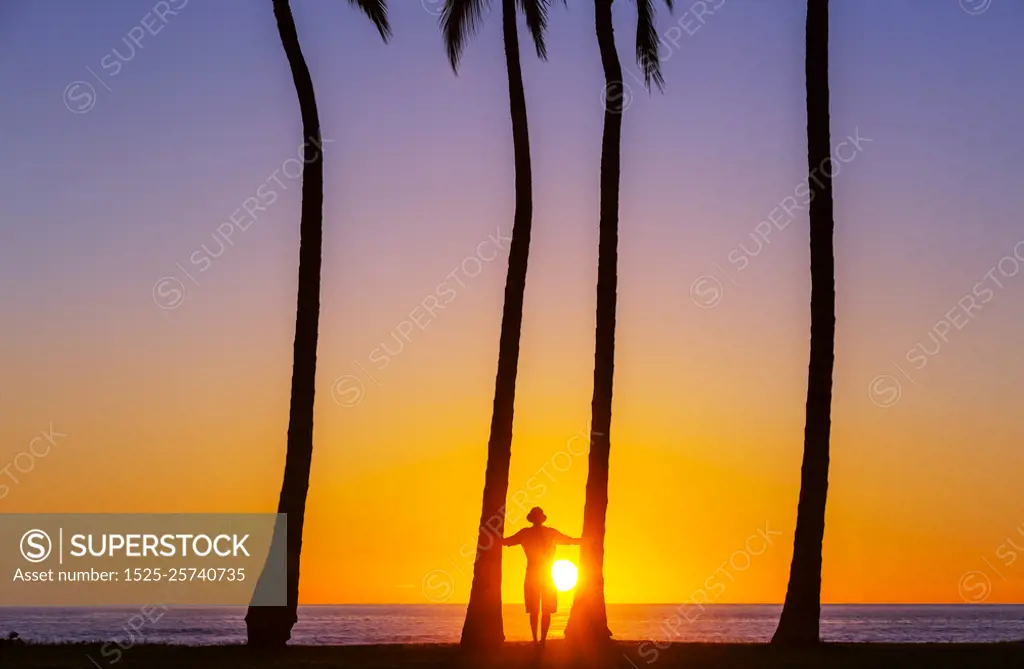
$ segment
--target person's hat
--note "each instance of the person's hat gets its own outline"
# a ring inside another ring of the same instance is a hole
[[[533,507],[529,513],[526,518],[528,522],[536,524],[541,524],[546,521],[547,518],[543,511],[540,507]]]

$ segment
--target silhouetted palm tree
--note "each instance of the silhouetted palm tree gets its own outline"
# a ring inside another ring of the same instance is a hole
[[[806,24],[806,80],[809,187],[812,193],[809,210],[810,227],[811,321],[810,350],[803,458],[797,520],[789,584],[780,623],[773,638],[773,644],[813,644],[819,641],[819,631],[822,553],[828,480],[832,386],[835,326],[834,229],[831,158],[828,68],[828,0],[808,0]]]
[[[320,126],[313,85],[300,45],[288,0],[273,0],[273,7],[282,44],[290,65],[302,117],[305,165],[302,176],[298,286],[292,381],[285,469],[278,509],[278,514],[287,514],[287,606],[271,607],[251,606],[246,616],[248,643],[252,645],[282,646],[289,640],[297,615],[300,552],[312,453],[314,399],[317,352],[322,250],[323,161]],[[385,0],[348,0],[369,16],[386,41],[390,34]]]
[[[612,17],[612,0],[595,0],[596,33],[605,77],[604,101],[605,107],[600,177],[599,242],[594,372],[592,404],[591,437],[585,502],[580,575],[565,634],[573,643],[590,644],[607,640],[611,635],[607,622],[604,592],[603,563],[608,492],[617,290],[617,249],[622,115],[627,93],[615,44]],[[638,13],[636,44],[636,58],[643,70],[648,89],[653,81],[660,89],[664,84],[658,56],[659,37],[656,30],[654,0],[635,0]],[[673,0],[664,0],[671,11]]]
[[[511,451],[514,407],[523,307],[532,221],[532,179],[527,114],[519,50],[516,8],[518,4],[522,9],[539,57],[546,59],[545,33],[550,0],[502,0],[503,37],[509,88],[515,175],[515,208],[505,289],[492,415],[476,558],[468,608],[461,641],[465,648],[484,648],[498,646],[504,641],[501,602],[501,538],[503,534]],[[487,0],[446,0],[440,20],[449,61],[456,72],[466,42],[479,26],[488,4]]]

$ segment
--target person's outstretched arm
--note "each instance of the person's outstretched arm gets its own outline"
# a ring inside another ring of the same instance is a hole
[[[503,546],[509,546],[520,545],[522,542],[522,534],[523,530],[520,531],[509,537],[503,538],[501,542]]]
[[[564,545],[581,545],[583,540],[580,538],[574,538],[564,534],[558,531],[558,539],[557,543]]]

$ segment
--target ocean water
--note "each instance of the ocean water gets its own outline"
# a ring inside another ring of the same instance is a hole
[[[144,617],[138,609],[0,609],[0,634],[16,630],[26,642],[101,641],[129,646],[139,642],[199,645],[243,643],[245,638],[244,607],[217,608],[175,608],[151,611]],[[1024,640],[1024,605],[824,605],[821,628],[824,640],[839,642],[986,642]],[[453,643],[458,641],[466,605],[361,605],[300,607],[292,643],[314,645],[401,643]],[[680,642],[767,642],[774,630],[782,607],[778,605],[709,605],[702,610],[694,605],[609,604],[608,623],[616,639],[665,640]],[[527,618],[521,605],[507,605],[504,610],[505,634],[509,641],[530,640]],[[568,612],[564,610],[554,615],[550,638],[561,638]]]

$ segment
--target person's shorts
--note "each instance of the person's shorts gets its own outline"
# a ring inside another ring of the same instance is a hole
[[[537,613],[552,614],[557,612],[557,591],[550,570],[543,570],[538,572],[527,571],[524,589],[525,605],[527,613]]]

